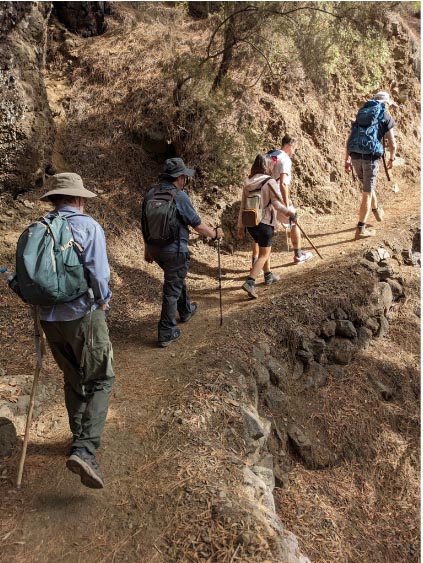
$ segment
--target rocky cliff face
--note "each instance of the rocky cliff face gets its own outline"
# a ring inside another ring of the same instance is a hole
[[[102,34],[106,30],[104,16],[110,12],[110,7],[108,2],[73,2],[61,1],[59,2],[53,2],[54,11],[60,22],[64,24],[67,29],[73,33],[79,34],[83,37],[88,37]]]
[[[54,137],[54,125],[47,99],[43,76],[46,46],[47,24],[51,10],[51,2],[0,2],[0,181],[0,191],[10,191],[15,194],[43,183],[44,169],[50,159]]]

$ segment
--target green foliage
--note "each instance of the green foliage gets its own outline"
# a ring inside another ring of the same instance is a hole
[[[219,13],[208,19],[209,39],[200,49],[198,43],[186,43],[182,55],[169,57],[162,65],[164,74],[169,77],[169,102],[173,107],[167,126],[172,139],[177,138],[187,154],[206,170],[213,170],[209,179],[220,184],[237,180],[245,171],[245,166],[268,142],[268,133],[255,129],[246,117],[235,124],[231,122],[231,116],[242,113],[240,106],[248,103],[249,92],[263,79],[276,87],[276,93],[306,81],[313,84],[317,93],[331,94],[334,84],[333,78],[353,84],[353,88],[367,94],[382,84],[384,68],[389,58],[389,45],[383,34],[384,13],[395,3],[376,2],[224,2]],[[185,4],[180,3],[181,16],[186,11]],[[237,103],[237,111],[232,113],[233,105]]]
[[[421,11],[421,2],[419,1],[414,1],[410,2],[412,8],[416,16],[420,17]]]

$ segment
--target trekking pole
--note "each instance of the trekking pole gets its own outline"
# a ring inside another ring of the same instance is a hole
[[[306,238],[309,243],[316,252],[321,259],[323,259],[322,255],[320,253],[316,247],[309,238],[304,231],[297,221],[296,224],[305,238]]]
[[[383,143],[384,151],[382,155],[383,162],[385,171],[385,173],[389,182],[391,181],[391,180],[388,169],[386,163],[385,154],[386,140],[384,136],[383,141]]]
[[[222,300],[222,295],[221,274],[221,251],[220,238],[217,238],[218,258],[218,272],[219,290],[220,312],[220,326],[222,326],[223,322]],[[216,226],[216,233],[217,235],[217,230],[220,226]]]
[[[290,234],[290,230],[289,228],[285,228],[286,242],[287,247],[287,251],[290,252],[291,248],[290,247],[290,237],[289,232]]]
[[[22,477],[26,455],[27,447],[29,438],[29,434],[32,418],[35,400],[35,396],[39,377],[42,367],[43,356],[45,353],[45,346],[44,335],[40,323],[39,314],[39,310],[37,306],[33,306],[32,310],[34,321],[34,332],[35,346],[37,358],[37,363],[34,376],[31,393],[27,418],[25,432],[19,467],[16,485],[17,489],[21,488]]]
[[[385,155],[382,156],[385,171],[388,181],[390,182],[391,180],[388,169],[386,164]]]

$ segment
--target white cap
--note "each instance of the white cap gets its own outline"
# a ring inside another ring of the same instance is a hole
[[[379,91],[374,95],[373,99],[378,101],[384,103],[388,104],[389,106],[393,105],[394,106],[398,106],[398,104],[393,101],[390,97],[389,93],[388,93],[384,91]]]

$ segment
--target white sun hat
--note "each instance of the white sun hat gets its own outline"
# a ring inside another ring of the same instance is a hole
[[[398,104],[392,100],[388,92],[383,91],[379,91],[374,95],[373,99],[374,99],[380,102],[388,104],[389,106],[393,105],[394,106],[398,106]]]

